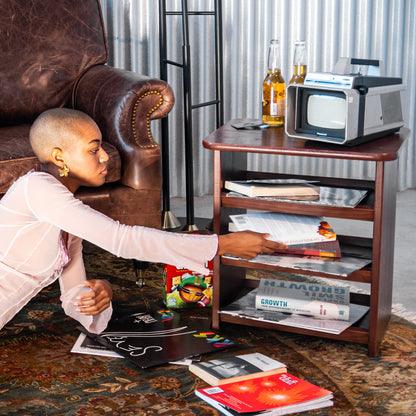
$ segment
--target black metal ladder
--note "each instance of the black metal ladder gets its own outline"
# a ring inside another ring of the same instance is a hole
[[[183,69],[184,119],[185,166],[186,182],[186,222],[185,229],[189,231],[196,230],[194,207],[193,145],[192,118],[192,110],[212,105],[216,106],[216,129],[224,124],[223,119],[223,76],[222,25],[222,0],[214,0],[214,11],[188,11],[188,0],[182,0],[182,11],[167,11],[166,6],[166,0],[159,0],[160,38],[160,57],[161,79],[168,82],[167,71],[169,64]],[[188,19],[189,15],[200,15],[213,16],[215,20],[215,59],[216,77],[215,100],[196,104],[192,104],[191,72],[190,61],[191,47],[189,43],[189,32]],[[168,118],[164,117],[161,124],[163,193],[162,198],[162,228],[167,229],[180,227],[180,223],[170,211],[170,183],[169,160],[169,133]],[[182,16],[182,62],[177,62],[167,59],[167,42],[166,23],[169,15]]]

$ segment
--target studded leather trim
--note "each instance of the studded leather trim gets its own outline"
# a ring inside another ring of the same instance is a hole
[[[132,117],[132,130],[134,139],[136,143],[139,147],[146,148],[151,148],[159,146],[154,140],[152,136],[150,122],[150,115],[160,107],[163,103],[163,96],[160,92],[155,90],[151,90],[139,97],[135,104],[133,108]],[[136,114],[137,108],[141,101],[147,96],[152,94],[157,94],[159,97],[159,103],[154,106],[155,107],[150,108],[146,115],[146,123],[147,127],[148,139],[153,143],[146,145],[141,144],[137,136],[135,118],[136,120]]]

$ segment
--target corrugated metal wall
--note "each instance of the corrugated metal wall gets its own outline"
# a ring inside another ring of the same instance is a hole
[[[399,164],[399,190],[416,186],[415,112],[416,100],[416,0],[223,0],[224,97],[224,120],[245,117],[259,118],[261,114],[261,86],[266,71],[267,49],[270,38],[277,38],[281,41],[283,73],[287,82],[290,78],[294,41],[300,39],[306,40],[308,51],[308,71],[330,71],[340,56],[360,58],[382,59],[386,76],[402,77],[408,89],[405,113],[406,126],[412,130],[412,137],[403,148]],[[110,50],[110,64],[155,77],[160,77],[159,58],[159,0],[101,0]],[[189,16],[192,71],[193,104],[214,99],[214,18],[210,16]],[[254,157],[249,161],[253,169],[283,169],[288,172],[311,173],[368,179],[372,177],[374,167],[355,162],[345,162],[322,159],[304,161],[298,158],[273,159]],[[172,67],[168,74],[168,80],[175,92],[177,103],[170,115],[170,140],[171,196],[185,196],[182,70]],[[215,113],[212,107],[193,111],[195,196],[212,192],[212,155],[201,146],[202,139],[215,129]],[[180,61],[182,56],[182,38],[181,17],[168,16],[168,58]],[[188,10],[214,10],[214,0],[188,0]],[[182,0],[166,0],[167,10],[181,10]],[[153,131],[157,141],[160,134],[160,125],[156,124]]]

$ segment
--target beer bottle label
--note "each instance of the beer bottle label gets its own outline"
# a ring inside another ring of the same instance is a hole
[[[271,85],[270,109],[270,115],[274,116],[278,116],[280,117],[285,115],[285,83],[279,83]]]

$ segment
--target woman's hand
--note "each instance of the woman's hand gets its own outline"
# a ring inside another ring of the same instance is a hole
[[[278,248],[283,248],[287,247],[285,244],[268,240],[269,234],[259,233],[251,231],[243,231],[220,235],[218,238],[218,254],[220,255],[227,254],[246,259],[251,259],[260,254],[266,254],[273,253]]]
[[[96,279],[92,279],[84,282],[85,286],[90,288],[91,290],[78,296],[76,305],[78,311],[86,315],[96,315],[100,313],[106,309],[110,306],[113,295],[111,284],[106,280]]]

